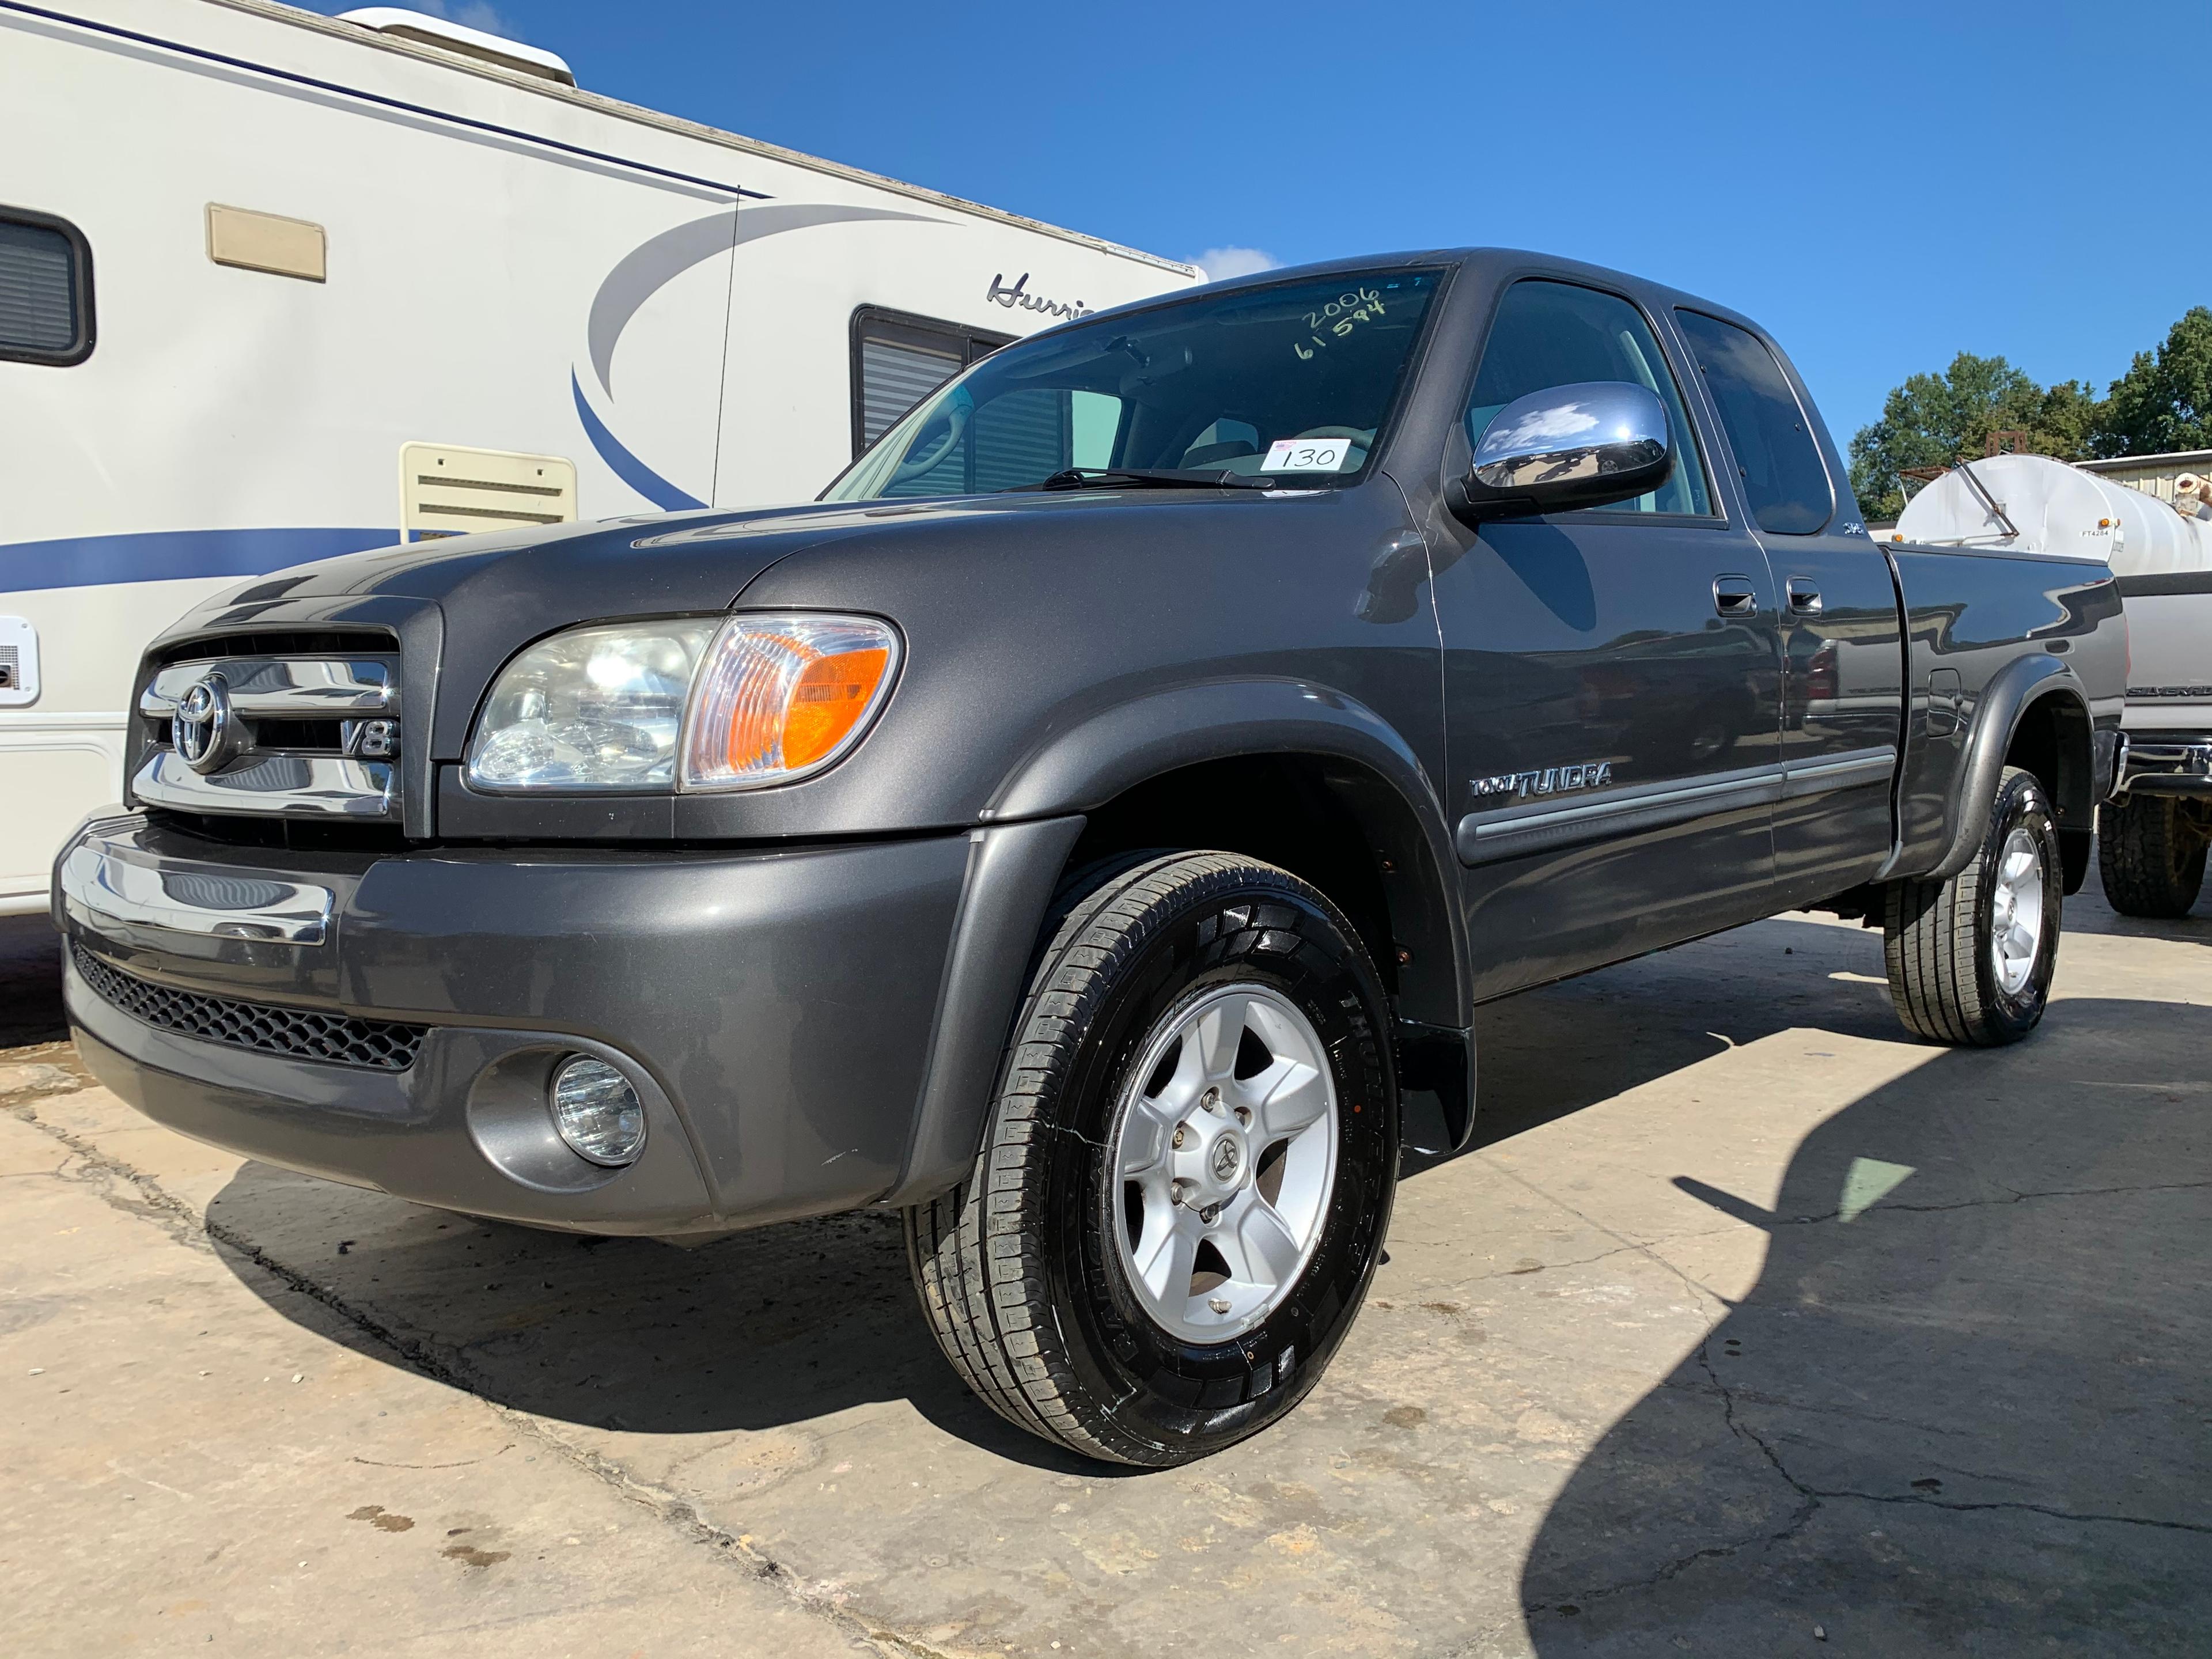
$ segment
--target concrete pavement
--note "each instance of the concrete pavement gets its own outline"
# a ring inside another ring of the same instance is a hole
[[[64,1048],[20,1048],[0,1060],[0,1435],[13,1496],[0,1515],[0,1644],[10,1652],[1088,1655],[2197,1652],[2212,1608],[2212,922],[2127,923],[2088,893],[2069,902],[2057,1004],[2033,1041],[2000,1054],[1952,1053],[1910,1042],[1888,1012],[1876,936],[1826,920],[1790,916],[1493,1006],[1483,1015],[1483,1145],[1449,1162],[1412,1160],[1376,1295],[1328,1376],[1291,1419],[1194,1468],[1135,1475],[1086,1467],[1002,1425],[961,1391],[912,1310],[896,1224],[871,1215],[768,1230],[691,1252],[478,1224],[244,1162],[156,1130],[76,1073]]]

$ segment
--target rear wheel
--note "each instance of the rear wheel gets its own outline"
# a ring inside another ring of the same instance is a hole
[[[2045,1008],[2060,932],[2063,868],[2053,813],[2039,780],[2024,769],[2008,767],[2002,776],[1981,847],[1966,868],[1947,880],[1893,882],[1885,894],[1885,955],[1893,1007],[1910,1030],[1932,1041],[1960,1045],[1996,1046],[2019,1041],[2038,1024]]]
[[[1379,1255],[1395,1182],[1399,1128],[1384,1002],[1371,961],[1346,922],[1322,895],[1284,871],[1232,854],[1171,854],[1106,876],[1069,911],[1040,958],[1010,1048],[981,1155],[964,1187],[907,1212],[909,1255],[925,1310],[946,1357],[982,1399],[1013,1424],[1095,1458],[1140,1466],[1176,1465],[1234,1443],[1283,1415],[1314,1383],[1352,1322]]]
[[[2187,916],[2201,893],[2212,836],[2212,802],[2136,793],[2121,804],[2104,805],[2100,813],[2100,870],[2106,898],[2117,911],[2137,917],[2173,919]]]

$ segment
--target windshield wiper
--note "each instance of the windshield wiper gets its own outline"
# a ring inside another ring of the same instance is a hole
[[[1037,483],[1009,487],[1004,493],[1035,490],[1064,490],[1103,485],[1112,487],[1202,489],[1271,489],[1273,478],[1249,477],[1226,471],[1186,469],[1068,467]]]

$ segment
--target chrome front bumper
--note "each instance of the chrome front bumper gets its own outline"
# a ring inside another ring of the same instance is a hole
[[[2142,737],[2123,733],[2112,799],[2118,802],[2132,793],[2167,796],[2212,796],[2212,735],[2183,734]]]
[[[134,817],[91,823],[74,838],[57,866],[57,885],[63,915],[93,928],[120,923],[211,938],[270,940],[305,946],[321,946],[328,936],[335,896],[329,887],[215,865],[194,865],[155,856],[139,845],[136,833],[143,822]]]

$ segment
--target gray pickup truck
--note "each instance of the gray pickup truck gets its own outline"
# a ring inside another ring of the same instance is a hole
[[[2126,653],[2120,600],[2104,565],[1871,542],[1812,401],[1771,339],[1727,309],[1614,273],[1515,252],[1444,251],[1287,270],[1085,318],[998,351],[922,401],[812,505],[600,523],[392,547],[250,580],[191,613],[151,647],[135,685],[129,811],[88,821],[58,858],[53,899],[77,1044],[95,1074],[155,1120],[249,1156],[454,1211],[559,1230],[690,1237],[869,1206],[902,1212],[920,1300],[951,1364],[1005,1418],[1097,1459],[1167,1466],[1222,1448],[1292,1408],[1346,1337],[1383,1246],[1409,1097],[1446,1149],[1474,1133],[1475,1005],[1794,907],[1825,907],[1883,930],[1897,1010],[1926,1039],[2003,1044],[2035,1026],[2114,760]]]

